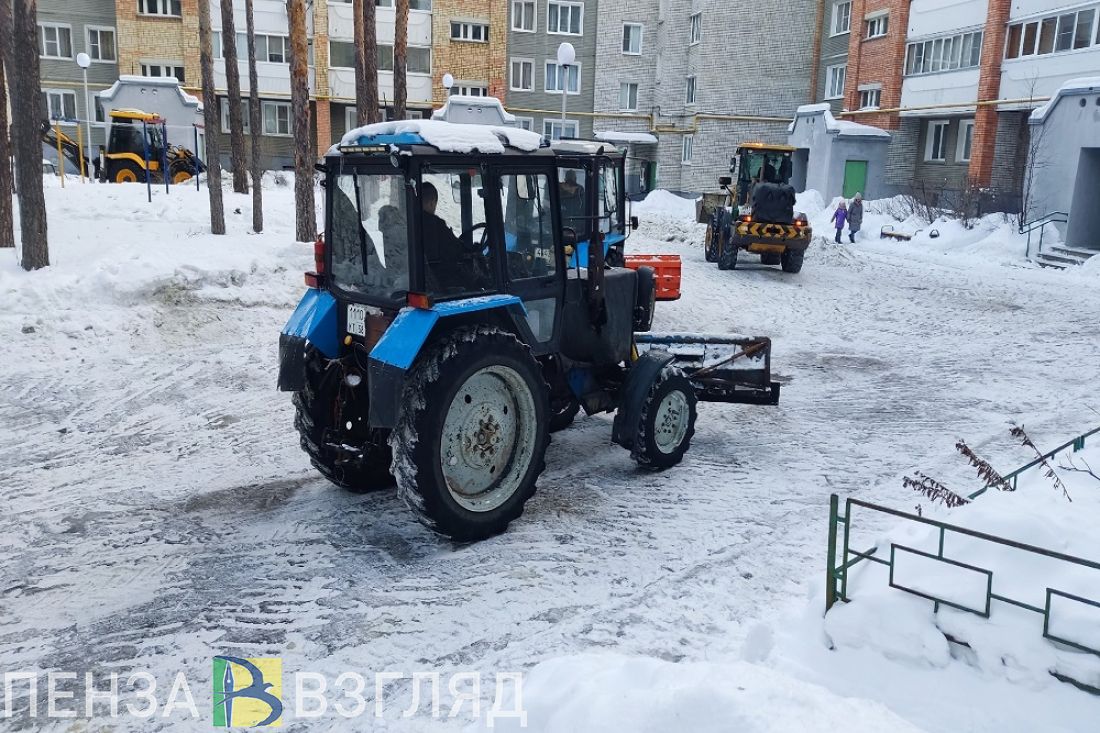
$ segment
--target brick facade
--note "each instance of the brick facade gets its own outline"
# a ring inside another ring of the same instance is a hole
[[[1001,65],[1005,42],[1005,34],[1011,6],[1010,0],[988,0],[986,25],[984,31],[977,96],[978,100],[994,100],[999,97],[1001,78]],[[988,186],[992,180],[998,123],[998,113],[994,106],[979,106],[975,115],[974,150],[970,164],[969,177],[975,185]]]
[[[853,0],[845,96],[845,107],[850,110],[859,110],[861,87],[880,84],[881,92],[879,107],[884,109],[900,107],[901,92],[910,2],[906,0]],[[865,16],[882,12],[888,13],[888,30],[884,37],[866,38]],[[859,122],[890,130],[898,129],[900,118],[895,114],[859,115]]]
[[[444,102],[447,92],[442,83],[443,74],[449,73],[454,77],[456,86],[487,86],[489,95],[504,100],[506,91],[507,25],[508,3],[501,0],[434,0],[432,8],[432,57],[433,101],[438,107]],[[464,21],[488,24],[489,30],[488,42],[451,40],[451,21]]]
[[[164,17],[138,14],[138,3],[134,0],[115,0],[116,23],[119,61],[118,66],[120,74],[140,75],[142,62],[178,65],[184,68],[184,79],[180,80],[184,87],[193,92],[200,92],[201,80],[199,55],[200,51],[198,24],[198,0],[181,0],[182,17]]]

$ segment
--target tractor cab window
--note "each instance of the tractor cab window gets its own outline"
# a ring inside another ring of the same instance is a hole
[[[790,156],[782,152],[754,152],[745,156],[741,168],[740,176],[742,180],[751,182],[784,183],[791,176],[791,165]]]
[[[559,191],[562,226],[575,230],[581,240],[587,237],[588,225],[585,215],[586,201],[584,184],[586,171],[582,168],[571,168],[559,167]]]
[[[116,121],[112,123],[110,149],[114,152],[121,153],[128,152],[143,155],[144,147],[141,132],[133,123]]]
[[[161,127],[151,125],[147,127],[148,135],[148,146],[149,158],[152,160],[159,160],[162,154],[164,147],[163,137]]]
[[[621,220],[621,212],[619,212],[619,199],[621,183],[619,175],[619,169],[609,161],[603,161],[600,165],[600,170],[598,198],[598,209],[600,231],[606,234],[617,230]]]
[[[405,178],[401,175],[359,173],[340,174],[331,188],[331,222],[328,246],[332,249],[332,278],[341,289],[384,300],[404,300],[409,287],[408,229],[406,211]]]
[[[473,294],[493,289],[492,251],[489,245],[483,178],[480,168],[430,168],[423,172],[418,192],[420,233],[426,268],[427,288],[433,294],[444,297]]]
[[[510,280],[553,276],[557,270],[556,253],[549,191],[550,179],[546,174],[515,173],[502,175],[500,179],[501,208],[504,214],[504,237],[508,276]]]

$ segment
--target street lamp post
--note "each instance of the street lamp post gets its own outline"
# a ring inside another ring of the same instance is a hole
[[[452,93],[454,83],[454,79],[453,75],[449,73],[445,73],[442,78],[442,83],[446,91],[446,96],[449,97]]]
[[[91,119],[94,113],[88,90],[88,70],[91,60],[88,54],[82,52],[77,55],[76,62],[83,72],[83,86],[86,108],[86,118],[85,122],[87,141],[87,157],[89,168],[93,159],[92,154]],[[89,169],[88,174],[89,181],[93,178]]]
[[[566,123],[566,115],[568,76],[570,67],[574,64],[576,57],[575,49],[571,43],[564,42],[559,45],[557,52],[557,60],[560,71],[560,83],[562,95],[561,129],[559,135],[559,139],[564,138],[564,134]]]

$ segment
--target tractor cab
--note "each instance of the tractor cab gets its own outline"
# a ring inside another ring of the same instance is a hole
[[[351,491],[377,491],[393,484],[422,523],[453,539],[474,541],[504,530],[533,494],[551,431],[567,427],[578,413],[616,412],[612,438],[643,465],[663,469],[680,462],[691,441],[697,399],[774,405],[780,388],[770,381],[770,342],[763,338],[650,334],[657,286],[651,269],[604,268],[603,237],[623,222],[615,169],[601,184],[599,156],[589,156],[595,165],[562,166],[562,157],[532,132],[511,128],[432,121],[385,122],[351,131],[328,153],[322,167],[326,192],[325,234],[315,243],[315,270],[306,274],[307,291],[280,335],[279,389],[293,392],[301,443],[316,468],[334,483]],[[587,229],[563,205],[561,183],[569,169],[583,173],[589,203],[594,192],[607,191],[610,197]],[[586,260],[574,267],[579,236],[591,237]],[[702,376],[697,383],[681,372],[681,365]]]
[[[624,264],[624,243],[629,234],[629,219],[624,184],[625,155],[607,142],[576,140],[561,140],[550,144],[558,160],[561,207],[564,226],[571,228],[577,232],[578,246],[570,261],[571,266],[586,263],[589,242],[593,241],[595,229],[602,234],[605,260],[610,265],[621,268]]]
[[[792,158],[795,148],[784,145],[776,145],[757,142],[744,143],[737,148],[735,156],[731,158],[730,171],[734,176],[737,183],[735,205],[739,207],[751,205],[750,194],[755,184],[762,183],[789,185],[793,167]]]
[[[163,181],[163,171],[167,170],[171,181],[175,183],[183,183],[204,169],[196,155],[186,148],[169,145],[166,120],[158,115],[133,109],[117,109],[110,112],[110,125],[101,174],[103,180],[116,183],[135,182],[145,182],[148,178],[155,182]]]

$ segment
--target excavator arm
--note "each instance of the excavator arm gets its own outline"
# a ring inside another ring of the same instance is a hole
[[[91,162],[85,157],[79,145],[64,133],[51,126],[49,120],[42,122],[41,133],[42,142],[49,145],[52,150],[58,150],[59,144],[63,155],[80,171],[82,167],[81,161],[83,160],[83,169],[87,175],[91,175]]]

